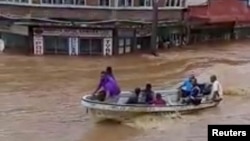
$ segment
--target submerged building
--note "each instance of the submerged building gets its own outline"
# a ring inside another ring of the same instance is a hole
[[[186,14],[186,21],[188,21],[189,29],[188,35],[191,43],[211,41],[226,40],[250,38],[250,7],[249,9],[250,4],[250,0],[209,0],[206,5],[202,5],[190,6],[187,9]]]
[[[12,51],[20,51],[26,53],[38,55],[54,54],[73,55],[115,55],[124,54],[141,50],[146,50],[150,48],[150,40],[152,28],[152,0],[0,0],[0,36],[4,41],[7,50]],[[219,33],[238,32],[234,29],[235,25],[242,27],[240,23],[247,23],[249,19],[246,12],[250,12],[246,1],[240,0],[158,0],[158,39],[159,47],[165,43],[175,46],[186,44],[185,42],[197,42],[211,37],[218,36],[216,32],[219,31]],[[220,5],[226,5],[230,10],[223,10]],[[239,17],[239,13],[244,14]],[[237,7],[235,11],[234,6]]]
[[[25,52],[34,53],[35,55],[54,54],[85,55],[111,55],[128,53],[133,51],[146,49],[150,47],[150,43],[152,16],[152,0],[2,0],[0,2],[1,36],[5,42],[7,49],[17,48]],[[158,0],[159,11],[158,14],[159,22],[159,26],[166,27],[178,25],[177,30],[182,23],[183,17],[183,11],[185,8],[185,0]]]

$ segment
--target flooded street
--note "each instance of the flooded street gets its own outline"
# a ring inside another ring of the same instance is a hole
[[[226,43],[208,46],[194,47],[189,49],[172,51],[161,53],[159,57],[154,57],[146,55],[132,55],[119,57],[103,58],[93,57],[95,58],[79,57],[55,56],[35,57],[23,56],[0,55],[0,141],[25,141],[29,140],[38,141],[161,141],[165,140],[174,141],[206,141],[207,128],[207,124],[217,124],[221,123],[236,124],[250,124],[250,113],[249,109],[250,103],[250,65],[250,42],[239,43]],[[165,87],[179,83],[185,77],[191,73],[195,73],[200,81],[208,81],[211,74],[216,74],[223,85],[226,92],[225,101],[217,108],[212,109],[193,115],[184,116],[180,119],[160,119],[156,121],[152,121],[152,127],[150,117],[143,117],[137,120],[133,127],[123,125],[111,124],[94,124],[79,103],[82,96],[92,91],[96,87],[100,71],[108,65],[113,66],[117,78],[121,86],[125,90],[131,90],[138,86],[144,86],[145,83],[150,82],[156,87]]]

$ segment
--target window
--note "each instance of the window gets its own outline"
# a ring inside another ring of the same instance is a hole
[[[119,47],[124,47],[124,39],[119,39]]]
[[[53,0],[53,3],[56,4],[63,4],[63,0]]]
[[[65,4],[66,5],[85,5],[85,0],[41,0],[41,3],[44,4],[50,4],[61,5]]]
[[[99,0],[99,5],[102,6],[110,6],[110,0]]]
[[[50,36],[45,36],[44,39],[44,53],[47,54],[68,54],[69,49],[68,48],[68,38],[66,37]]]
[[[181,7],[185,6],[185,0],[166,0],[165,6],[170,7]]]
[[[103,46],[102,39],[82,39],[84,38],[80,39],[80,54],[83,55],[93,55],[102,54],[103,48]]]
[[[16,3],[29,3],[29,0],[0,0],[1,2],[5,2]]]
[[[176,0],[171,0],[170,6],[175,6],[175,4]]]
[[[47,4],[52,4],[52,0],[42,0],[42,3]]]
[[[118,0],[118,7],[127,7],[132,6],[132,0]]]
[[[64,4],[71,5],[75,4],[74,3],[74,0],[64,0]]]
[[[85,5],[86,4],[85,0],[76,0],[76,5]]]
[[[131,46],[131,38],[126,38],[125,43],[126,46]]]
[[[139,6],[146,6],[147,7],[152,6],[152,4],[153,0],[139,0]]]

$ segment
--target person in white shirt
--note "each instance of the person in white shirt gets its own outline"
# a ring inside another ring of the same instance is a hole
[[[223,98],[223,90],[222,86],[218,80],[217,79],[216,75],[212,75],[210,78],[211,84],[212,82],[212,87],[211,96],[210,98],[215,101],[221,101]]]

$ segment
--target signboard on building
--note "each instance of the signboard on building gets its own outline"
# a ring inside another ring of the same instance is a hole
[[[151,30],[153,29],[149,28],[145,28],[145,29],[136,30],[136,37],[142,37],[151,36]]]
[[[65,36],[82,37],[112,37],[112,30],[107,30],[91,29],[79,29],[63,28],[40,28],[38,29],[42,31],[42,35],[53,36]]]
[[[113,46],[112,42],[112,38],[104,38],[103,41],[103,55],[106,56],[112,56],[113,52],[113,48],[112,44]]]
[[[44,54],[44,50],[43,37],[42,35],[35,35],[33,36],[33,40],[34,46],[33,44],[34,50],[34,55],[43,55]]]
[[[124,29],[119,29],[118,32],[118,36],[121,37],[133,37],[134,35],[134,30]]]
[[[69,55],[72,56],[77,56],[79,53],[79,38],[75,37],[70,37],[69,39],[68,37],[69,49]]]

